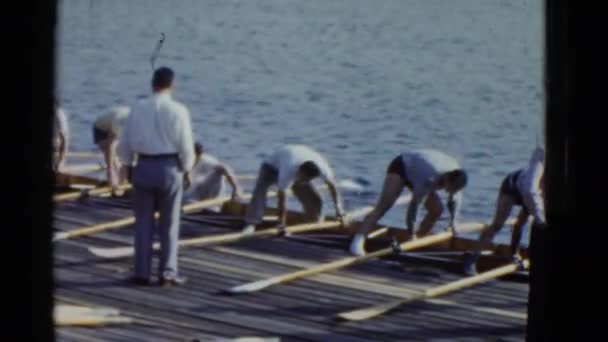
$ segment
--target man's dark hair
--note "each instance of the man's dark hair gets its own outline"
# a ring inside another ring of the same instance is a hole
[[[319,176],[320,172],[319,168],[315,165],[315,163],[311,161],[307,161],[300,166],[299,171],[303,174],[310,179],[314,178],[318,176]]]
[[[451,171],[447,173],[447,181],[455,185],[458,189],[462,189],[463,188],[467,185],[468,181],[468,177],[466,172],[465,171],[461,169],[456,169],[458,170]]]
[[[174,77],[174,72],[170,68],[166,67],[161,67],[156,69],[154,73],[152,81],[152,85],[155,90],[160,90],[168,88],[172,85]]]
[[[194,151],[196,155],[199,155],[203,153],[204,152],[204,148],[202,144],[199,142],[195,142],[194,147]]]

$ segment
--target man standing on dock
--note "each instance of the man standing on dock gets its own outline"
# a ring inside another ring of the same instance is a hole
[[[93,125],[93,139],[95,144],[102,150],[107,168],[107,179],[109,184],[112,188],[112,196],[117,195],[117,189],[120,183],[119,170],[119,162],[116,153],[116,148],[118,144],[118,140],[130,111],[129,106],[116,106],[99,116],[95,121]]]
[[[159,285],[180,285],[186,283],[186,278],[178,275],[178,245],[184,174],[190,171],[194,162],[193,141],[190,114],[186,106],[172,99],[171,94],[175,72],[166,67],[161,67],[154,72],[152,83],[153,96],[142,100],[135,104],[126,121],[118,147],[118,153],[134,188],[133,202],[136,220],[135,225],[135,274],[130,280],[135,283],[144,285],[150,283],[153,237],[155,229],[155,210],[159,211],[158,231],[160,235],[161,252],[159,266]]]
[[[497,232],[501,229],[511,212],[513,206],[521,207],[519,214],[513,228],[511,239],[510,251],[514,262],[520,263],[519,248],[523,227],[527,222],[530,215],[534,217],[534,226],[543,227],[545,222],[543,195],[544,191],[544,149],[538,146],[533,152],[527,167],[509,173],[502,182],[496,204],[496,210],[493,222],[482,231],[479,238],[481,245],[473,252],[465,255],[463,273],[470,276],[476,274],[476,263],[482,248],[492,241]]]
[[[456,217],[459,211],[462,195],[462,190],[467,184],[467,175],[455,158],[436,150],[426,149],[401,154],[392,160],[387,169],[382,190],[376,205],[372,212],[366,216],[360,227],[358,232],[353,238],[350,248],[351,253],[357,256],[361,256],[365,254],[364,244],[367,233],[392,206],[406,186],[413,194],[412,199],[408,207],[406,217],[406,224],[411,238],[426,236],[443,213],[443,206],[436,191],[444,189],[449,195],[447,206],[451,216],[450,225],[452,232],[455,232]],[[420,224],[417,235],[413,233],[418,207],[422,202],[428,212]]]
[[[261,223],[266,203],[266,197],[269,187],[276,183],[278,188],[279,227],[285,235],[287,211],[286,204],[286,190],[291,189],[303,208],[307,219],[318,222],[322,217],[322,199],[311,183],[314,178],[319,177],[324,181],[328,188],[334,203],[337,218],[344,225],[345,219],[341,197],[337,191],[333,171],[326,159],[318,152],[305,145],[285,145],[276,151],[269,157],[262,162],[258,175],[252,198],[247,210],[245,219],[246,225],[242,233],[254,233],[255,225]]]
[[[194,146],[195,156],[194,166],[190,172],[186,174],[185,180],[186,184],[186,189],[183,194],[184,202],[192,202],[215,198],[219,196],[224,191],[225,185],[224,178],[232,186],[232,199],[235,200],[242,196],[241,187],[231,167],[220,161],[214,156],[204,151],[203,145],[197,141]]]

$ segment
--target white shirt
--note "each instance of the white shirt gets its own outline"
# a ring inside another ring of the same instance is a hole
[[[304,145],[285,145],[279,149],[273,154],[270,157],[266,158],[264,162],[274,167],[278,172],[278,177],[277,186],[279,190],[285,190],[289,188],[296,179],[299,168],[304,163],[310,161],[314,163],[318,168],[320,172],[320,177],[327,182],[334,182],[334,174],[326,159],[321,156],[318,152]]]
[[[53,145],[56,152],[60,146],[60,134],[63,134],[67,141],[69,134],[69,130],[67,116],[66,112],[60,107],[56,107],[55,109],[54,124],[54,128]]]
[[[412,199],[408,207],[407,218],[408,228],[413,228],[419,204],[424,202],[427,196],[431,193],[441,189],[439,182],[440,176],[448,172],[462,168],[456,159],[440,151],[429,149],[424,149],[401,154],[406,176],[413,186],[413,191]],[[454,222],[459,212],[462,200],[462,191],[458,191],[453,197],[455,202],[454,217]]]
[[[94,123],[95,127],[103,131],[112,133],[116,136],[119,137],[125,124],[127,118],[130,111],[130,108],[127,106],[116,106],[109,109],[108,111],[97,117]]]
[[[516,185],[522,196],[524,203],[529,211],[530,215],[534,216],[534,219],[540,223],[545,223],[544,203],[540,188],[540,180],[544,172],[544,149],[538,146],[533,152],[528,165],[519,176],[516,181]]]
[[[216,157],[207,153],[204,153],[198,163],[190,170],[191,184],[183,193],[184,198],[190,201],[199,201],[205,199],[212,198],[217,196],[224,192],[225,184],[223,174],[217,169],[223,165]]]
[[[172,99],[167,90],[140,101],[134,105],[126,121],[118,147],[118,154],[123,164],[132,165],[136,154],[159,154],[178,153],[183,171],[187,171],[192,168],[194,161],[194,150],[190,114],[186,106]]]

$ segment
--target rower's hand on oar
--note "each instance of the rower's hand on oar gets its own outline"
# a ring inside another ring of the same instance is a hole
[[[239,190],[234,191],[234,189],[231,195],[231,200],[235,202],[240,201],[242,199],[243,195],[241,191]]]
[[[280,223],[277,227],[279,231],[278,234],[279,236],[283,237],[287,237],[291,235],[292,234],[287,231],[285,224]]]
[[[408,241],[413,241],[417,239],[417,237],[414,231],[412,230],[414,229],[409,229],[408,232],[409,234]]]
[[[525,270],[525,266],[523,260],[519,254],[516,254],[512,256],[512,263],[516,264],[518,266],[518,270],[521,271]]]
[[[189,188],[192,182],[190,172],[185,172],[183,176],[183,181],[184,189],[185,189]]]
[[[341,228],[346,228],[352,225],[353,221],[353,219],[349,216],[343,213],[339,214],[337,216],[338,221],[341,223]]]
[[[394,253],[397,254],[401,253],[400,244],[397,238],[395,237],[393,237],[392,240],[390,247],[392,248]]]

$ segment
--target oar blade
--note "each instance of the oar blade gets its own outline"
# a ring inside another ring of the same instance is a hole
[[[380,315],[392,310],[397,307],[406,302],[410,301],[410,299],[405,299],[401,300],[396,300],[386,303],[362,309],[355,310],[341,313],[337,314],[337,318],[341,320],[352,321],[359,321],[369,319]]]
[[[232,294],[236,294],[249,293],[259,291],[276,283],[271,279],[266,279],[252,282],[233,287],[225,290],[225,292]]]
[[[70,232],[58,232],[53,235],[53,237],[52,241],[54,242],[62,240],[68,239],[70,234],[68,233]]]
[[[88,247],[89,252],[98,257],[107,258],[111,259],[114,258],[126,257],[134,254],[134,247],[126,247],[110,248],[106,248]]]

